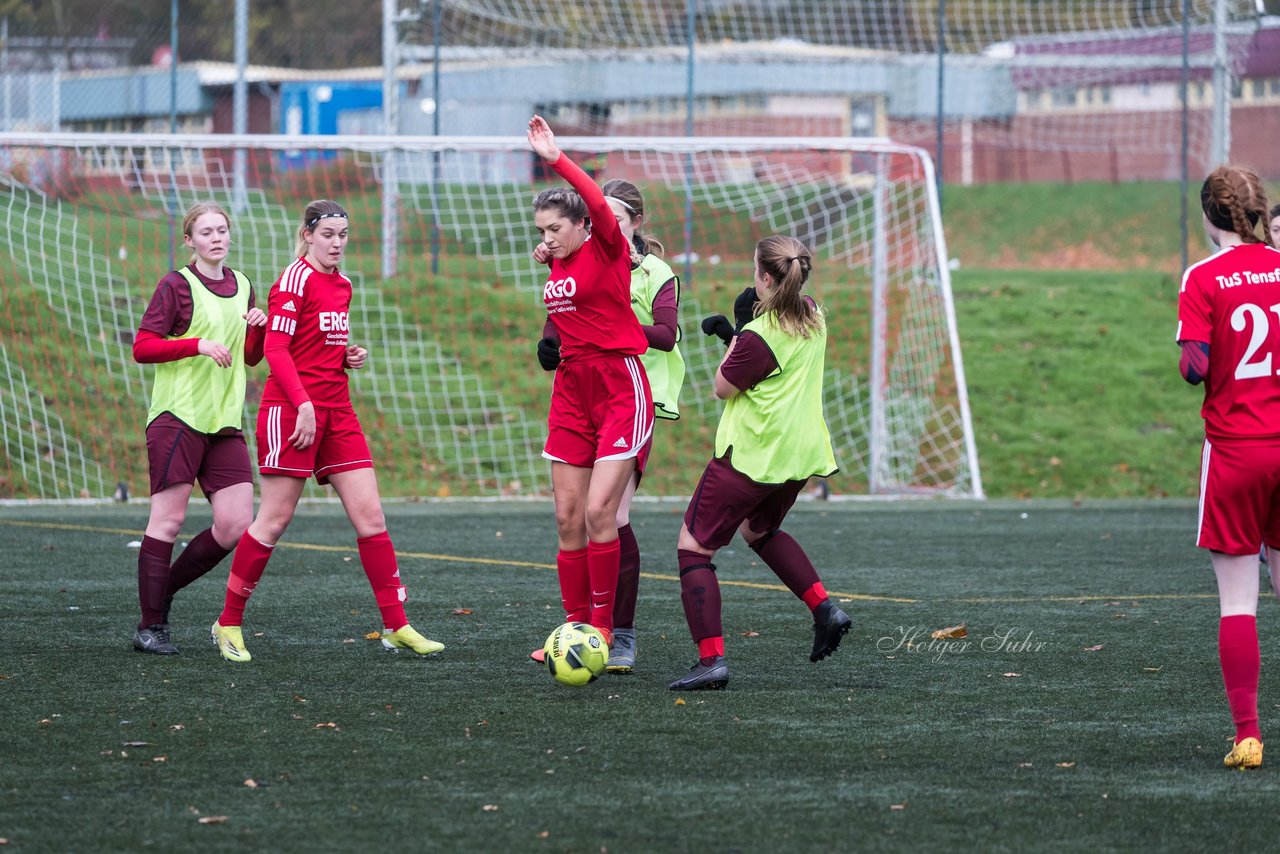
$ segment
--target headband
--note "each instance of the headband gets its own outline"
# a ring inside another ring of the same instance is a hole
[[[616,201],[620,204],[629,212],[633,214],[636,212],[634,208],[623,200],[613,196],[605,196],[606,200],[611,200]]]
[[[312,231],[320,220],[328,218],[339,218],[348,219],[348,214],[345,212],[339,212],[335,213],[326,213],[315,216],[307,222],[307,229]]]

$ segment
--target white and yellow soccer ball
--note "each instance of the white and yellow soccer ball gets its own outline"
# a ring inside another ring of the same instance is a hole
[[[547,639],[544,645],[544,660],[548,670],[555,679],[562,684],[577,687],[585,686],[602,675],[605,671],[608,659],[608,645],[600,631],[589,624],[578,622],[567,622],[556,628]]]

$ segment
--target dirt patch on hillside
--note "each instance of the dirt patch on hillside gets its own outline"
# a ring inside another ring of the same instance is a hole
[[[1177,272],[1167,261],[1154,259],[1144,254],[1134,253],[1120,254],[1106,250],[1091,241],[1080,244],[1056,247],[1039,252],[1028,252],[1025,247],[1020,247],[1021,252],[1007,244],[994,257],[989,256],[985,262],[974,262],[974,266],[1005,270],[1025,269],[1040,270],[1095,270],[1107,272],[1121,272],[1147,270]],[[1176,266],[1179,259],[1175,258],[1172,263]]]

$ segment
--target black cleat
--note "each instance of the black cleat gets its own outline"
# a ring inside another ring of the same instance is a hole
[[[669,684],[669,690],[677,691],[688,690],[718,690],[726,687],[729,677],[729,670],[723,656],[715,658],[711,664],[705,665],[698,663],[692,666],[689,674]]]
[[[164,655],[176,655],[180,652],[171,642],[168,624],[154,624],[136,631],[133,640],[134,647],[137,651],[151,654]]]
[[[822,602],[814,612],[814,640],[810,661],[817,662],[836,651],[843,637],[851,628],[851,618],[828,599]]]

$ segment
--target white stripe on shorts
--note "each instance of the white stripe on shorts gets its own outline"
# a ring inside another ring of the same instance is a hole
[[[1206,492],[1212,447],[1207,437],[1203,446],[1199,496],[1198,503],[1197,532],[1196,545],[1200,546],[1206,497]]]

